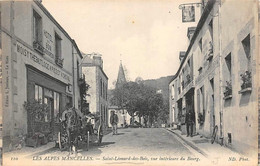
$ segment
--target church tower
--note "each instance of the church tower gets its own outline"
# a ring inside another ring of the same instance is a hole
[[[119,86],[122,85],[127,82],[126,79],[123,67],[122,62],[121,60],[120,63],[118,74],[116,85],[117,88]]]

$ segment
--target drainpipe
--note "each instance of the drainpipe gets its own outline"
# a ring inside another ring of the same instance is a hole
[[[223,59],[222,50],[222,42],[221,23],[220,25],[221,19],[221,2],[219,2],[219,8],[218,13],[219,11],[218,22],[218,28],[219,44],[219,69],[220,85],[219,93],[220,99],[220,142],[222,146],[223,144],[224,139],[223,130],[224,127],[223,122],[223,108],[224,110],[223,105],[224,107],[222,95],[223,89],[223,81],[222,66],[223,62],[222,64]]]

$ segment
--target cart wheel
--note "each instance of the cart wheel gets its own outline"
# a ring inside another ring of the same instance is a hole
[[[102,126],[101,124],[98,129],[98,141],[97,142],[98,146],[101,144],[103,135]]]
[[[67,135],[64,134],[63,136],[61,132],[59,132],[58,135],[58,142],[60,150],[64,150],[62,149],[66,148],[66,144],[68,143],[68,139]]]

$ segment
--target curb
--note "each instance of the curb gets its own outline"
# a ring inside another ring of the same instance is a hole
[[[172,132],[173,133],[181,139],[187,144],[195,150],[201,154],[206,157],[208,157],[208,154],[207,154],[202,150],[196,146],[196,145],[189,141],[188,141],[182,137],[182,136],[175,132],[169,129],[165,129],[168,131]]]

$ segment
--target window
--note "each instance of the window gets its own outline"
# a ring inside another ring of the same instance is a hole
[[[229,75],[230,77],[231,75],[232,66],[231,61],[231,53],[229,53],[225,58],[226,64],[228,69]]]
[[[202,53],[202,37],[199,41],[199,47]]]
[[[102,84],[103,89],[103,93],[102,97],[105,98],[105,93],[104,82]]]
[[[108,85],[106,83],[106,102],[107,100],[107,92],[108,86],[107,88]]]
[[[201,95],[201,100],[200,107],[201,111],[204,111],[205,110],[205,106],[204,93],[204,87],[203,85],[200,89],[200,95],[201,93],[200,97]]]
[[[40,15],[35,11],[33,9],[33,47],[38,53],[42,54],[44,53],[44,49],[42,45],[42,19]]]
[[[250,52],[251,47],[250,42],[250,34],[248,34],[242,41],[242,43],[244,50],[247,60],[247,67],[248,71],[251,65],[250,64],[251,55]]]
[[[79,71],[79,62],[77,60],[77,74],[78,80],[80,78]]]
[[[201,67],[197,70],[199,71],[199,75],[202,74],[202,69],[204,68]]]
[[[102,96],[103,92],[102,79],[100,79],[100,95],[102,98],[103,94]]]
[[[61,40],[62,40],[58,34],[56,32],[55,34],[55,61],[58,66],[63,67],[63,61],[61,51]]]
[[[38,102],[42,103],[43,95],[43,88],[41,86],[37,85],[35,85],[35,100],[40,101]]]
[[[188,63],[187,61],[189,68],[190,66],[190,59],[188,59]]]
[[[56,57],[62,58],[61,57],[61,40],[60,36],[56,33],[55,34],[55,45]]]
[[[213,42],[213,19],[211,19],[211,21],[209,23],[209,29],[212,40]]]
[[[59,122],[59,118],[60,104],[60,94],[56,92],[54,92],[54,118],[55,122]]]
[[[232,70],[231,53],[230,53],[225,57],[226,67],[227,65],[227,70],[223,71],[225,72],[224,75],[226,82],[225,88],[224,91],[224,100],[229,99],[232,97],[232,78],[231,80]]]
[[[213,77],[210,81],[210,84],[213,91],[214,91],[214,79]]]
[[[33,34],[34,42],[41,43],[42,41],[42,19],[40,15],[35,11],[33,9]]]

